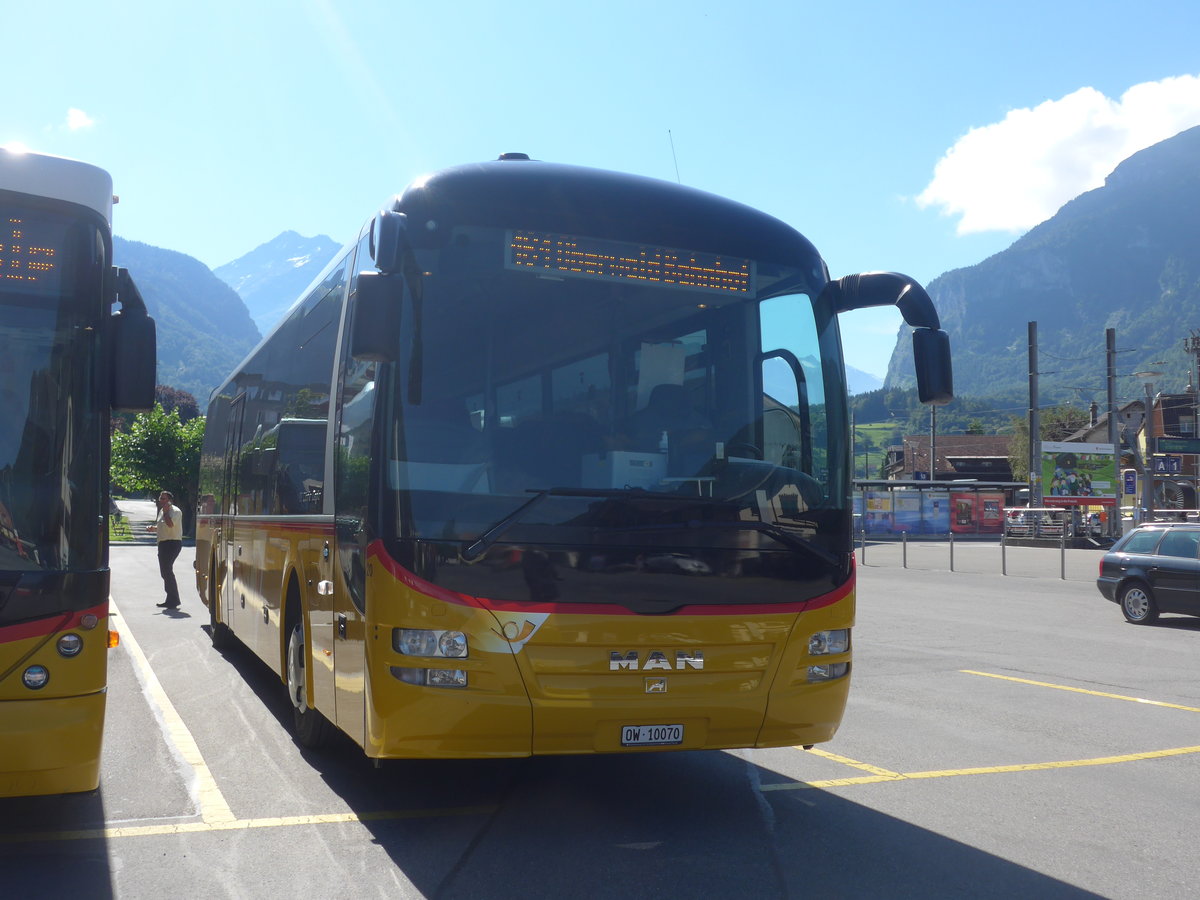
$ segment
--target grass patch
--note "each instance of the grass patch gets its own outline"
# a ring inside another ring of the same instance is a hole
[[[108,537],[110,542],[133,542],[133,535],[131,527],[128,521],[122,516],[110,516],[108,519]]]

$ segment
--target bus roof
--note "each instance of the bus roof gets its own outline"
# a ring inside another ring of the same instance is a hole
[[[667,181],[594,168],[531,160],[513,153],[496,160],[452,167],[419,178],[391,202],[391,208],[407,214],[420,229],[424,215],[454,224],[461,223],[507,227],[532,227],[600,238],[640,241],[687,249],[735,254],[751,258],[801,265],[818,282],[825,280],[824,265],[812,244],[791,226],[774,217],[736,201]]]
[[[0,190],[4,190],[73,203],[94,210],[111,225],[113,200],[112,179],[106,171],[93,165],[72,159],[0,147]]]

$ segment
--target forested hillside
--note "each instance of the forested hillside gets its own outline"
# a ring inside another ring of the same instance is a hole
[[[244,357],[261,337],[239,296],[199,261],[184,254],[114,237],[115,264],[129,269],[157,326],[158,382],[191,393],[204,410],[209,394]]]
[[[1190,330],[1200,330],[1200,128],[1193,128],[1122,161],[1102,187],[1079,196],[1005,250],[972,267],[955,270],[936,278],[928,287],[953,344],[956,393],[961,396],[1019,395],[1028,384],[1028,322],[1037,322],[1041,390],[1044,402],[1103,402],[1105,395],[1105,328],[1115,328],[1119,352],[1118,393],[1125,399],[1140,397],[1141,386],[1129,375],[1148,368],[1163,372],[1158,389],[1180,392],[1188,382],[1188,359],[1182,345]],[[907,387],[912,385],[911,338],[904,328],[889,366],[887,387]]]

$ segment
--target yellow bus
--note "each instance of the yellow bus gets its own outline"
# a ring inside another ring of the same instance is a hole
[[[154,402],[155,326],[126,270],[112,267],[112,182],[107,172],[82,162],[0,148],[0,422],[0,620],[0,797],[94,790],[98,786],[107,671],[107,649],[116,638],[108,629],[109,575],[107,541],[109,427],[112,409],[146,409]]]
[[[202,465],[195,572],[218,648],[238,639],[277,672],[293,708],[297,741],[313,747],[340,728],[372,758],[466,758],[815,744],[833,737],[848,697],[854,603],[847,398],[837,313],[860,306],[897,304],[912,327],[921,399],[941,404],[952,397],[948,340],[925,290],[904,275],[877,273],[832,280],[815,248],[790,226],[745,206],[677,184],[507,155],[419,178],[364,227],[210,400]]]

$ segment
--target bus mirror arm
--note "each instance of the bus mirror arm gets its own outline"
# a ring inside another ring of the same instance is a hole
[[[929,295],[917,281],[903,274],[890,272],[873,272],[846,276],[827,283],[821,296],[828,299],[835,313],[864,308],[894,305],[899,309],[906,323],[913,328],[913,348],[919,398],[922,403],[943,405],[953,400],[953,381],[949,336],[940,328],[940,319]]]
[[[370,244],[370,251],[377,269],[384,274],[394,274],[400,272],[408,249],[407,230],[407,217],[402,213],[390,210],[381,210],[372,224]]]
[[[121,303],[122,311],[128,310],[147,314],[147,309],[143,298],[127,268],[114,267],[113,271],[115,276],[116,288],[116,299]]]
[[[148,315],[145,303],[127,269],[115,268],[117,298],[121,304],[121,312],[111,317],[110,402],[112,409],[122,411],[147,411],[154,407],[157,357],[155,321]]]

